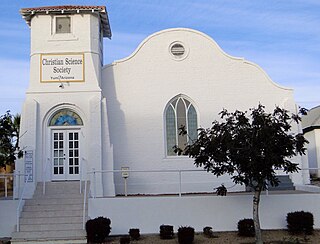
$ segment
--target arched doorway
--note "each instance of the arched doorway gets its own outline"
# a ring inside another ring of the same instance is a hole
[[[57,111],[53,114],[49,120],[49,125],[51,136],[51,142],[50,146],[51,156],[51,160],[52,180],[80,180],[81,146],[81,129],[83,126],[83,122],[81,118],[77,113],[70,109],[65,108]]]

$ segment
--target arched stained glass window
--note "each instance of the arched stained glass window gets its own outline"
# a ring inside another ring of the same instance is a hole
[[[79,115],[73,111],[69,109],[62,109],[58,111],[51,117],[51,118],[49,122],[49,126],[76,126],[83,125],[83,122]]]
[[[166,130],[166,148],[167,156],[174,156],[178,155],[174,152],[173,146],[177,146],[183,150],[189,142],[197,138],[197,114],[194,106],[186,98],[182,96],[178,96],[169,102],[166,108],[165,114]],[[179,135],[179,128],[184,125],[189,135]]]

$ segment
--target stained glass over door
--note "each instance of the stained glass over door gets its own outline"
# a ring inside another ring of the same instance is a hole
[[[62,109],[58,111],[51,117],[51,118],[49,122],[49,126],[78,126],[83,125],[83,122],[79,115],[75,112],[69,109]]]

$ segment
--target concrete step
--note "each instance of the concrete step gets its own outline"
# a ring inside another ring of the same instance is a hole
[[[47,240],[54,239],[52,240],[75,239],[85,239],[86,235],[86,234],[85,230],[63,230],[55,231],[57,230],[52,230],[50,231],[25,231],[15,232],[12,234],[12,238],[11,242],[14,243],[19,240],[21,241],[30,240]]]
[[[79,192],[80,188],[80,183],[78,182],[76,183],[69,183],[71,184],[65,183],[46,183],[45,187],[46,191],[49,190],[59,190],[63,189],[68,190],[74,190],[72,191],[78,190]],[[36,190],[37,189],[42,191],[43,187],[43,183],[38,183]],[[84,188],[85,183],[82,183],[81,187]]]
[[[275,187],[269,187],[268,190],[271,191],[294,191],[295,189],[295,188],[292,183],[292,185],[287,184],[289,185],[283,185]]]
[[[278,180],[280,181],[278,186],[276,187],[272,187],[274,186],[269,185],[268,190],[271,191],[288,190],[295,190],[295,188],[289,176],[287,175],[280,175],[282,176],[277,176]]]
[[[21,218],[45,218],[62,217],[66,217],[70,216],[71,217],[75,217],[82,216],[82,210],[63,210],[63,209],[60,211],[41,211],[37,212],[33,211],[27,212],[23,211],[21,214]]]
[[[47,193],[65,194],[80,194],[80,192],[79,188],[75,189],[70,189],[66,188],[66,189],[61,188],[55,189],[47,189],[46,187],[45,195],[49,194]],[[38,188],[38,186],[34,192],[34,195],[43,195],[43,191],[42,188]],[[82,190],[83,193],[84,189],[84,187]]]
[[[43,198],[45,199],[29,199],[25,200],[25,204],[26,206],[31,205],[52,205],[56,204],[59,205],[74,204],[78,204],[81,202],[82,204],[82,199],[78,198],[79,199],[72,199],[68,198],[62,199],[64,198],[59,199],[55,198],[49,199],[51,198],[47,199]]]
[[[82,223],[76,223],[78,224],[72,223],[63,223],[59,224],[28,224],[20,225],[20,231],[24,232],[43,231],[53,231],[72,230],[81,230],[82,228]]]
[[[68,223],[72,223],[76,224],[78,223],[82,223],[82,215],[80,216],[73,216],[63,217],[45,218],[26,218],[28,217],[22,218],[20,220],[20,224],[57,224]]]
[[[48,182],[48,180],[45,184],[46,187],[58,187],[62,186],[69,187],[75,187],[80,185],[80,181],[76,180],[74,181],[54,181]],[[43,182],[41,182],[37,184],[39,185],[37,186],[41,187],[43,186]],[[84,181],[82,181],[82,185],[84,185]]]
[[[14,232],[12,236],[12,243],[19,244],[39,244],[50,243],[54,244],[79,243],[86,243],[86,234],[84,230],[82,230],[83,210],[83,194],[80,194],[79,190],[80,188],[78,180],[74,182],[50,182],[46,183],[46,193],[44,196],[42,190],[42,183],[38,184],[36,190],[32,199],[27,199],[20,216],[20,232]]]
[[[45,186],[45,190],[46,192],[55,191],[70,192],[79,193],[80,191],[80,185],[79,181],[75,182],[47,182]],[[35,192],[43,193],[43,183],[38,183],[37,187]],[[82,189],[84,189],[84,182],[82,182]]]
[[[290,175],[279,175],[281,176],[277,176],[278,180],[280,181],[278,186],[276,187],[274,187],[269,184],[268,189],[270,191],[287,190],[295,190],[295,188],[289,176]],[[255,191],[250,187],[246,187],[246,191]]]
[[[63,199],[67,198],[78,199],[83,199],[83,195],[78,193],[72,193],[68,194],[62,193],[53,193],[51,191],[49,195],[48,193],[44,195],[42,194],[35,194],[32,199],[50,199],[55,198],[59,199],[63,198]]]
[[[50,204],[44,205],[30,205],[24,206],[23,211],[27,212],[36,211],[36,212],[41,211],[46,211],[44,210],[50,211],[57,210],[57,211],[61,210],[62,207],[63,209],[64,210],[82,210],[83,208],[83,204],[81,203],[77,204],[65,204],[63,207],[60,205],[48,205]]]

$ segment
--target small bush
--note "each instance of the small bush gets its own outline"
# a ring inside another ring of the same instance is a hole
[[[130,242],[130,236],[122,236],[124,237],[120,237],[120,244],[129,244]]]
[[[220,186],[214,189],[216,189],[216,194],[219,196],[226,196],[227,192],[227,188],[223,185],[225,184],[221,184],[221,186]]]
[[[288,230],[291,234],[299,234],[301,233],[308,234],[308,235],[313,233],[313,229],[314,221],[313,214],[309,212],[299,211],[295,211],[297,212],[291,212],[287,214],[287,219],[286,217]]]
[[[251,237],[255,235],[254,226],[254,224],[253,219],[243,219],[238,222],[238,235],[240,236]]]
[[[218,236],[215,236],[213,231],[212,228],[212,227],[207,226],[203,228],[203,233],[206,237],[210,238],[214,238]]]
[[[194,240],[194,228],[193,228],[189,226],[184,226],[186,227],[179,227],[178,232],[178,240],[179,244],[192,244]]]
[[[111,229],[110,224],[111,224],[111,220],[107,218],[103,217],[97,217],[97,218],[90,220],[87,221],[86,224],[87,239],[89,243],[102,243],[110,233]]]
[[[136,228],[137,229],[133,228],[129,230],[129,234],[132,240],[139,240],[140,238],[140,230]]]
[[[174,236],[173,226],[169,225],[161,225],[160,228],[160,238],[163,239],[172,239]]]

